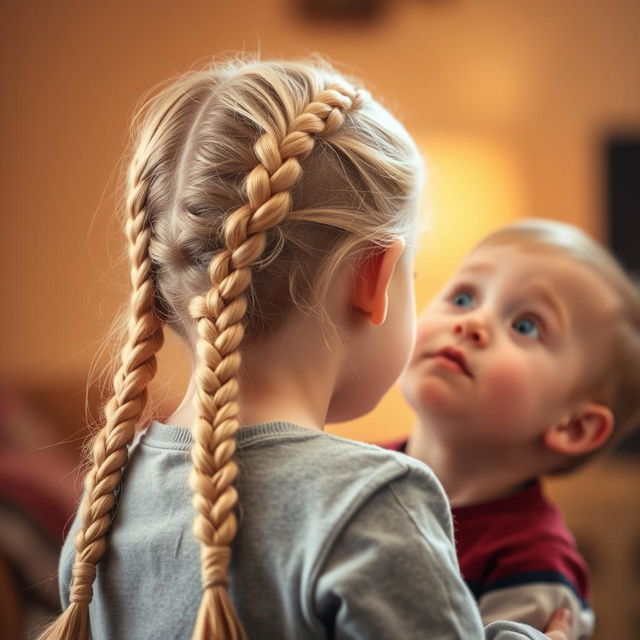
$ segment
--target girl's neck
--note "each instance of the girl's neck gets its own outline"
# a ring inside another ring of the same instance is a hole
[[[423,421],[419,421],[408,440],[406,453],[426,463],[434,472],[442,484],[453,507],[482,503],[510,495],[538,474],[526,464],[526,458],[500,450],[492,450],[489,446],[482,450],[476,446],[462,447],[452,445],[439,437],[436,431]]]
[[[241,426],[275,421],[290,422],[307,428],[323,430],[330,402],[336,387],[340,362],[338,356],[340,349],[332,349],[327,347],[327,338],[317,323],[309,322],[298,326],[294,323],[288,325],[270,339],[262,339],[256,344],[246,344],[241,347],[242,361],[240,378],[239,417]],[[192,426],[195,416],[194,398],[196,391],[196,377],[192,376],[186,393],[179,407],[166,421],[170,425],[188,427]]]

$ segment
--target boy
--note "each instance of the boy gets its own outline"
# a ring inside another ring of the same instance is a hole
[[[459,269],[420,317],[415,350],[401,380],[402,391],[416,413],[419,421],[409,440],[394,447],[426,462],[439,476],[452,503],[461,571],[477,599],[485,624],[495,619],[511,619],[542,628],[554,610],[562,605],[574,610],[572,638],[586,638],[593,632],[593,614],[588,604],[588,571],[557,509],[543,498],[538,477],[574,468],[637,425],[640,414],[640,299],[637,289],[608,252],[576,228],[552,221],[529,220],[500,229],[483,240],[466,258]]]

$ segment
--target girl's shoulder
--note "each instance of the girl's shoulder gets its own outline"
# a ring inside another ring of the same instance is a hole
[[[261,428],[248,427],[238,436],[238,453],[241,464],[249,467],[264,466],[267,473],[274,473],[274,464],[286,474],[300,474],[309,480],[309,471],[314,470],[312,476],[317,482],[338,483],[356,483],[362,489],[369,485],[373,490],[390,482],[403,479],[408,483],[421,485],[426,489],[441,492],[441,486],[431,469],[423,463],[401,453],[370,444],[319,431],[282,423],[277,431],[265,431]]]
[[[265,456],[266,449],[257,448],[253,459],[246,455],[250,452],[240,449],[241,471],[249,482],[257,477],[261,486],[273,482],[282,489],[294,486],[296,494],[305,493],[311,497],[315,513],[323,513],[325,518],[332,514],[336,521],[348,519],[369,504],[394,502],[410,515],[427,512],[436,518],[447,532],[451,530],[449,504],[442,486],[431,469],[423,463],[401,453],[387,450],[378,446],[330,434],[307,431],[292,441],[281,441],[279,447],[273,447],[273,457]],[[314,520],[313,514],[308,512],[309,520]],[[260,477],[259,469],[264,469],[264,475]]]
[[[331,443],[332,454],[336,456],[336,464],[343,460],[349,459],[352,466],[359,465],[374,468],[374,475],[381,479],[388,475],[389,480],[405,477],[412,482],[422,483],[440,489],[440,484],[430,467],[423,463],[401,452],[392,450],[373,444],[348,439],[330,434],[325,434]]]

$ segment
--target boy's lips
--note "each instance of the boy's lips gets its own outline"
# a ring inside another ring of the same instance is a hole
[[[442,358],[446,361],[455,365],[457,369],[472,379],[473,377],[468,365],[465,354],[461,351],[453,347],[446,347],[436,352],[429,353],[426,357],[433,358]]]

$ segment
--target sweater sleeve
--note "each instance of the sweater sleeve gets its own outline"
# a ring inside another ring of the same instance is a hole
[[[316,614],[330,637],[340,640],[394,639],[469,640],[485,638],[495,640],[541,640],[546,637],[529,626],[513,623],[497,623],[484,631],[476,605],[460,575],[453,545],[448,504],[440,486],[432,477],[413,468],[407,475],[393,480],[370,497],[346,523],[319,569],[314,596]]]
[[[578,597],[571,586],[560,582],[546,582],[542,574],[538,580],[533,579],[523,584],[516,584],[487,592],[481,596],[478,603],[483,622],[487,624],[496,620],[516,620],[525,622],[537,628],[543,628],[556,610],[562,607],[571,609],[573,616],[573,622],[570,640],[586,640],[592,635],[594,626],[594,615],[592,609]]]
[[[78,529],[79,525],[79,515],[77,512],[75,518],[66,536],[60,555],[58,565],[58,583],[61,606],[63,610],[67,608],[69,604],[69,595],[72,577],[72,572],[75,555],[75,548],[73,542],[74,536]]]

